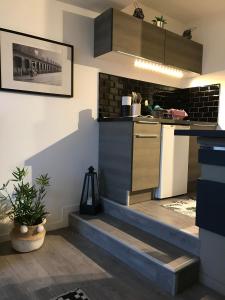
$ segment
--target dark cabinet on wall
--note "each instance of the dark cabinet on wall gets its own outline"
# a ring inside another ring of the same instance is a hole
[[[164,63],[164,50],[165,36],[165,32],[163,29],[149,23],[145,22],[142,23],[141,43],[142,47],[141,48],[141,57],[158,62],[163,63]]]
[[[203,49],[202,45],[182,37],[178,35],[158,27],[152,24],[138,19],[127,14],[111,8],[100,15],[95,19],[95,30],[94,37],[95,41],[94,48],[94,56],[96,57],[112,51],[117,51],[140,57],[165,64],[192,71],[200,74],[202,70],[202,55]]]
[[[146,22],[140,20],[122,12],[113,9],[109,9],[95,19],[95,37],[94,56],[96,57],[111,51],[118,51],[137,56],[146,58],[155,61],[163,63],[164,61],[164,54],[165,32],[164,30]]]
[[[203,46],[200,44],[191,40],[185,39],[183,37],[171,32],[167,31],[166,30],[165,49],[165,64],[168,65],[178,67],[185,70],[189,70],[193,72],[200,73],[202,72],[202,60]]]
[[[141,38],[140,40],[141,32],[141,22],[139,19],[135,18],[130,18],[130,16],[124,13],[120,12],[116,10],[111,10],[112,14],[111,20],[113,24],[112,29],[113,27],[112,36],[112,50],[117,51],[128,53],[133,55],[137,55],[141,56]]]

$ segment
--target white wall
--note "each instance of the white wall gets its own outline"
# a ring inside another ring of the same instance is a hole
[[[97,70],[83,66],[74,65],[75,79],[74,83],[75,95],[74,99],[47,97],[36,95],[28,95],[12,93],[0,93],[0,118],[1,122],[0,133],[1,146],[0,155],[1,159],[0,178],[1,183],[7,180],[15,166],[29,165],[34,177],[47,171],[52,178],[52,185],[46,202],[51,215],[49,219],[49,227],[54,228],[66,225],[66,219],[63,213],[73,209],[79,203],[81,185],[86,168],[91,164],[97,167],[98,127],[95,121],[97,114]],[[0,26],[64,42],[63,11],[72,7],[63,6],[57,1],[29,0],[9,1],[0,1]],[[2,225],[0,229],[0,235],[3,239],[8,228]],[[85,84],[88,74],[88,90]]]
[[[216,72],[204,75],[199,76],[191,79],[185,79],[183,83],[183,87],[190,87],[203,86],[213,84],[221,84],[220,95],[219,108],[218,123],[221,129],[225,130],[225,71],[220,71],[222,72]]]
[[[215,290],[225,296],[225,270],[224,265],[225,243],[225,238],[212,232],[200,228],[199,236],[201,243],[200,255],[201,263],[200,281],[205,285]]]
[[[72,44],[75,46],[74,85],[75,95],[73,99],[51,97],[13,93],[0,92],[0,139],[1,143],[0,152],[1,163],[0,174],[0,184],[6,181],[15,167],[26,165],[32,170],[33,178],[41,173],[48,172],[52,179],[52,184],[46,202],[51,215],[48,223],[50,229],[66,226],[68,212],[74,209],[79,203],[84,172],[90,164],[98,166],[98,125],[96,121],[98,96],[98,71],[174,86],[180,86],[180,81],[176,79],[150,72],[144,72],[133,67],[133,60],[125,64],[118,59],[93,58],[93,18],[97,14],[54,0],[0,0],[0,26],[6,28]],[[0,223],[0,240],[6,238],[10,226]]]
[[[197,29],[193,31],[193,39],[203,44],[203,75],[188,79],[184,79],[183,87],[187,87],[202,86],[210,84],[215,84],[220,83],[221,85],[220,97],[218,122],[221,129],[225,129],[225,37],[223,34],[223,28],[225,28],[225,17],[224,13],[200,19],[191,21],[186,27],[197,27]]]
[[[186,28],[187,28],[185,24],[176,20],[175,19],[163,14],[164,18],[166,19],[167,23],[165,26],[165,28],[171,31],[181,35]],[[156,10],[151,8],[144,5],[141,5],[142,8],[145,16],[144,20],[147,22],[153,23],[152,22],[152,21],[155,17],[156,16],[161,16],[162,14],[162,13]],[[132,4],[126,7],[126,8],[122,10],[127,13],[132,15],[134,11],[134,5]]]
[[[197,29],[193,31],[193,39],[203,44],[204,48],[203,57],[203,74],[205,74],[223,70],[225,70],[225,37],[223,33],[225,26],[225,15],[224,13],[220,15],[216,15],[205,18],[199,20],[195,20],[191,22],[186,27],[197,27]]]

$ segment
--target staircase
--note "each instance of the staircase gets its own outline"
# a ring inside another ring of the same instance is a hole
[[[103,213],[93,217],[81,215],[72,212],[69,219],[70,227],[107,251],[144,276],[164,291],[172,295],[175,295],[194,284],[198,280],[199,262],[198,254],[199,250],[199,243],[198,239],[184,232],[178,234],[176,229],[158,222],[158,221],[109,200],[103,198],[104,209]]]

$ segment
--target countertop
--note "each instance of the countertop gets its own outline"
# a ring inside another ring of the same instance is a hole
[[[175,135],[184,136],[194,136],[206,138],[225,138],[225,130],[181,130],[177,129],[179,130],[175,130]]]
[[[99,119],[97,120],[100,122],[128,122],[148,122],[150,123],[155,122],[163,124],[180,125],[184,125],[191,126],[189,125],[205,126],[203,125],[210,126],[214,126],[218,124],[214,123],[202,122],[197,121],[183,120],[166,119],[158,118],[153,118],[141,116],[142,117],[107,117]]]
[[[141,117],[116,117],[114,118],[110,117],[106,117],[98,120],[100,122],[123,122],[127,121],[132,122],[148,122],[150,123],[155,122],[163,124],[182,125],[187,125],[187,126],[191,124],[189,120],[181,120],[165,119],[159,118]]]

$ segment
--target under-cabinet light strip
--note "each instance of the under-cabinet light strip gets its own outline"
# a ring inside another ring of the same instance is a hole
[[[134,66],[142,69],[156,72],[171,76],[179,78],[181,78],[185,75],[184,74],[181,70],[167,66],[149,61],[141,59],[135,59]]]

